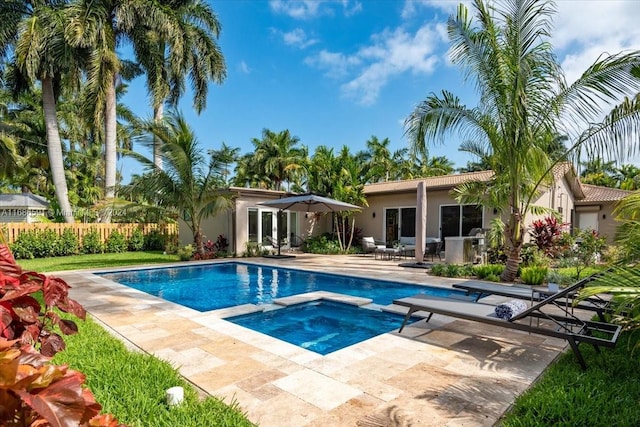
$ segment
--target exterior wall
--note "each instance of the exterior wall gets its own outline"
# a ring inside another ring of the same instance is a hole
[[[558,211],[561,218],[560,223],[569,225],[567,231],[569,231],[575,226],[575,200],[572,192],[564,176],[562,179],[556,182],[536,200],[533,203],[533,205]],[[525,218],[525,228],[526,226],[525,242],[530,242],[531,238],[528,232],[531,228],[533,222],[539,219],[545,218],[549,214],[535,215],[528,213]]]
[[[592,212],[597,214],[597,230],[600,235],[606,237],[609,244],[613,243],[618,223],[615,219],[613,212],[615,204],[614,202],[601,202],[596,205],[580,205],[576,206],[576,228],[583,228],[579,221],[580,216],[579,212]]]
[[[201,222],[201,227],[203,234],[203,241],[206,242],[208,240],[215,242],[220,234],[224,235],[229,240],[230,250],[233,246],[232,242],[233,238],[233,229],[232,224],[233,212],[225,212],[209,218]],[[181,245],[193,244],[193,234],[189,225],[184,220],[180,219],[178,222],[179,226],[179,240]]]
[[[15,207],[11,208],[7,207],[8,208],[0,208],[0,223],[14,223],[18,222],[35,223],[40,222],[39,219],[40,216],[46,216],[48,210],[44,209],[39,209],[20,207]]]
[[[384,194],[369,195],[367,199],[369,206],[356,216],[356,226],[362,228],[363,232],[363,236],[372,236],[376,239],[384,240],[385,236],[385,228],[384,219],[385,209],[389,208],[408,207],[416,207],[417,201],[417,190],[413,191],[394,194],[390,193]],[[441,237],[440,214],[440,207],[443,205],[460,205],[449,193],[449,190],[433,190],[427,189],[427,218],[426,237]],[[485,209],[483,217],[483,227],[488,227],[490,222],[496,215]]]

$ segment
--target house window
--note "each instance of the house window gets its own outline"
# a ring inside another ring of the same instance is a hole
[[[470,232],[473,228],[483,228],[483,211],[482,206],[476,205],[445,205],[440,207],[441,237],[452,237],[468,236]]]
[[[416,211],[416,207],[403,207],[401,208],[387,208],[385,211],[385,237],[387,244],[400,239],[400,237],[415,237]]]
[[[258,242],[258,209],[250,208],[248,211],[248,242]]]
[[[258,209],[259,208],[248,208],[248,242],[262,243],[266,241],[267,236],[271,237],[274,241],[278,239],[278,227],[282,232],[282,238],[285,242],[293,236],[297,236],[300,230],[299,221],[299,213],[286,211],[281,213],[279,211]]]

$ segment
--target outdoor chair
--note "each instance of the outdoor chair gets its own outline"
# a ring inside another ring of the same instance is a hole
[[[495,295],[537,302],[542,301],[552,293],[539,287],[527,288],[495,283],[480,282],[471,280],[460,283],[453,284],[452,287],[466,291],[468,295],[474,295],[477,303],[480,298],[490,295]],[[558,301],[565,306],[596,312],[600,321],[605,321],[605,313],[610,311],[610,299],[605,295],[597,295],[574,304],[573,298],[579,289],[576,290],[566,295],[566,297]],[[578,283],[585,285],[590,281],[595,279],[598,275],[591,275]]]
[[[383,242],[375,240],[372,236],[362,237],[362,249],[364,254],[376,253],[376,251],[383,250],[387,247]]]
[[[534,304],[530,307],[507,318],[498,317],[496,307],[502,307],[494,305],[449,299],[429,297],[422,294],[411,297],[394,300],[394,304],[408,308],[405,318],[398,332],[401,333],[407,322],[415,312],[423,311],[429,313],[427,323],[434,314],[438,314],[471,321],[563,339],[569,343],[581,367],[586,370],[586,363],[579,349],[579,344],[586,343],[593,345],[597,352],[600,347],[614,347],[621,332],[621,326],[602,322],[583,320],[575,316],[571,306],[566,304],[568,298],[587,283],[588,279],[584,279]],[[533,318],[538,321],[532,323]]]
[[[437,255],[440,261],[442,260],[441,255],[442,245],[442,241],[439,241],[435,242],[430,242],[425,245],[424,259],[425,258],[430,255],[431,257],[431,261],[434,261],[434,256],[436,256]]]

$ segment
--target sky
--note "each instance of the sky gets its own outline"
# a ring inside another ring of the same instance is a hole
[[[220,148],[222,141],[232,147],[239,147],[242,154],[253,151],[252,138],[260,138],[264,128],[277,132],[288,129],[312,154],[317,146],[326,145],[338,151],[346,144],[353,153],[366,148],[366,141],[375,136],[379,139],[389,138],[391,151],[408,147],[402,124],[414,107],[431,93],[449,89],[468,106],[476,106],[478,99],[472,83],[465,80],[461,70],[449,62],[446,24],[449,16],[455,13],[459,1],[439,0],[219,0],[210,2],[223,28],[218,41],[226,61],[228,75],[222,85],[210,84],[206,109],[198,116],[193,109],[191,96],[188,92],[178,106],[190,122],[204,150]],[[573,81],[601,55],[640,47],[640,27],[636,24],[640,11],[640,0],[558,0],[551,42],[568,80]],[[152,114],[143,78],[136,78],[130,85],[122,101],[141,117],[150,118]],[[473,158],[457,150],[461,140],[452,138],[429,149],[430,156],[446,156],[460,168]],[[118,164],[125,178],[139,168],[132,160],[124,160]]]

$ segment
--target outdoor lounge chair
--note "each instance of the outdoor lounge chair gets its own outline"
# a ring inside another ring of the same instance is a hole
[[[375,240],[373,237],[370,236],[366,237],[362,237],[362,249],[364,254],[373,253],[375,254],[377,250],[383,250],[387,247],[383,242]]]
[[[581,367],[586,370],[586,364],[579,348],[579,344],[584,342],[593,345],[598,352],[600,346],[607,347],[614,347],[621,331],[621,326],[607,323],[583,320],[576,317],[565,303],[570,294],[585,285],[581,281],[538,302],[522,312],[516,314],[508,320],[496,316],[494,305],[455,300],[436,299],[421,294],[411,297],[394,300],[394,304],[410,308],[398,332],[401,333],[407,322],[415,312],[421,311],[428,312],[427,323],[431,318],[433,314],[438,314],[471,321],[475,321],[491,325],[559,338],[568,341]],[[534,325],[532,318],[537,320]],[[597,336],[592,335],[595,331]]]
[[[475,294],[475,302],[478,302],[481,297],[489,295],[496,295],[536,302],[542,301],[550,295],[550,293],[543,292],[535,288],[525,288],[501,284],[473,281],[469,281],[461,283],[453,284],[452,287],[466,291],[468,295]],[[595,279],[598,275],[592,275],[576,283],[573,290],[560,300],[564,307],[568,306],[590,311],[595,311],[601,321],[605,321],[604,313],[609,311],[609,300],[600,296],[595,296],[587,299],[576,304],[573,303],[573,298],[576,292],[590,281]]]

